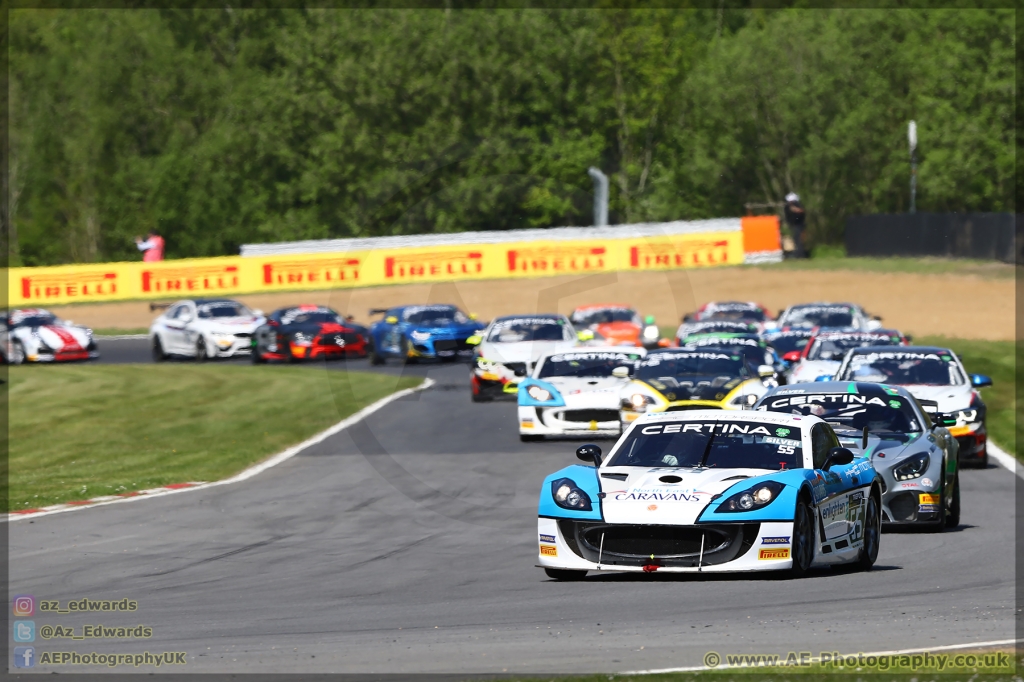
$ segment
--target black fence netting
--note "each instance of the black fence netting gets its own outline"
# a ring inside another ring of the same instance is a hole
[[[1024,223],[1019,215],[1008,213],[968,213],[962,214],[940,213],[882,214],[847,217],[845,233],[846,252],[850,256],[934,256],[997,260],[1024,264]]]

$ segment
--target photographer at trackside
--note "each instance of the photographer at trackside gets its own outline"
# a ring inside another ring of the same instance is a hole
[[[784,197],[786,202],[784,210],[786,222],[789,226],[793,241],[794,247],[792,257],[797,258],[806,258],[803,241],[803,235],[805,224],[805,210],[801,203],[797,194],[791,192]]]

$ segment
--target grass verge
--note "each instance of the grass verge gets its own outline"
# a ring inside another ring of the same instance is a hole
[[[745,265],[740,267],[758,268],[768,270],[844,270],[883,273],[901,273],[943,275],[947,274],[962,275],[972,275],[989,279],[1008,279],[1014,277],[1016,269],[1014,265],[994,261],[929,257],[907,258],[903,257],[872,258],[826,255],[807,259],[789,259],[776,264]]]
[[[92,330],[95,337],[130,335],[147,335],[150,329],[146,327],[140,327],[138,328],[96,328]]]
[[[9,508],[18,510],[190,481],[215,481],[231,475],[309,437],[396,390],[417,385],[421,380],[377,374],[319,370],[295,367],[198,366],[185,364],[149,365],[73,365],[40,367],[26,366],[9,368]]]

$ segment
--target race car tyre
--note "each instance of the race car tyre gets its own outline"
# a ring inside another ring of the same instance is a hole
[[[159,336],[154,336],[152,347],[152,358],[154,362],[162,362],[167,359],[167,355],[164,350],[161,342]]]
[[[417,360],[409,355],[410,349],[408,339],[403,337],[400,343],[400,353],[403,364],[414,364]]]
[[[24,363],[26,357],[23,345],[20,341],[16,340],[11,342],[11,352],[8,360],[8,364],[15,365],[19,365]]]
[[[377,366],[385,364],[385,359],[378,351],[377,346],[374,342],[370,347],[369,354],[370,360],[370,364]]]
[[[471,391],[471,396],[472,402],[476,403],[491,402],[492,398],[481,393],[475,393]]]
[[[881,529],[881,519],[877,497],[873,494],[868,496],[864,520],[864,542],[858,557],[858,565],[863,571],[871,570],[877,558],[879,548]]]
[[[196,361],[201,363],[207,361],[209,358],[208,348],[204,338],[200,336],[197,342],[196,349],[196,355],[195,357]]]
[[[959,526],[960,522],[960,512],[961,508],[960,497],[960,492],[959,473],[957,473],[954,481],[951,505],[945,520],[945,527],[953,529]]]
[[[805,494],[801,494],[797,502],[794,514],[794,524],[792,542],[792,567],[789,572],[790,577],[798,578],[806,575],[814,558],[815,536],[814,515],[809,505]]]
[[[258,346],[254,346],[251,353],[251,359],[253,364],[265,364],[266,360],[259,351]]]
[[[543,436],[534,434],[520,434],[520,438],[521,442],[535,442],[543,440]]]
[[[584,570],[576,570],[562,569],[544,568],[545,572],[548,577],[558,581],[576,581],[583,580],[586,576],[587,572]]]

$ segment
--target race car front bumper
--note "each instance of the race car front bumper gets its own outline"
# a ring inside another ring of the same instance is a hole
[[[692,573],[701,572],[735,572],[785,570],[792,567],[790,540],[793,534],[793,522],[702,524],[685,526],[610,524],[600,522],[540,517],[538,521],[539,566],[556,569],[604,571]]]
[[[622,427],[617,409],[613,406],[577,406],[573,405],[554,407],[521,406],[518,409],[520,431],[521,435],[606,436],[617,437],[621,435]]]
[[[959,463],[966,465],[981,465],[987,462],[987,431],[984,421],[950,428],[950,432],[958,442],[959,448]]]
[[[26,353],[25,362],[39,362],[43,363],[58,362],[77,361],[100,358],[100,353],[96,350],[83,350],[79,351],[74,351],[42,352],[30,355]]]

